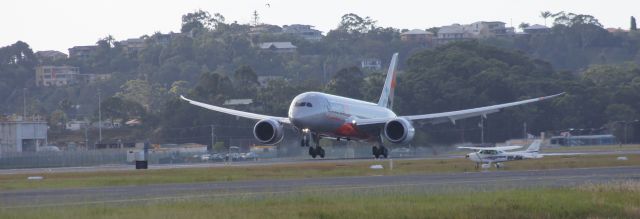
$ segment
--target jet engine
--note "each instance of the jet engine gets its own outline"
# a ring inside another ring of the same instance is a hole
[[[387,122],[384,126],[383,133],[386,139],[393,143],[400,144],[404,144],[409,142],[413,139],[415,132],[414,128],[409,120],[402,118],[397,118]]]
[[[269,144],[276,144],[280,142],[283,138],[284,133],[282,125],[278,121],[271,119],[264,119],[257,122],[254,127],[253,132],[255,138],[262,143]]]

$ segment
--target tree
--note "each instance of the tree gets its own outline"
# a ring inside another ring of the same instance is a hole
[[[197,11],[190,13],[188,13],[182,16],[182,21],[181,32],[183,33],[187,33],[195,30],[196,31],[208,28],[210,28],[212,25],[213,20],[209,12],[201,10],[197,10]]]
[[[243,65],[237,69],[234,73],[234,84],[235,96],[239,98],[254,98],[256,94],[259,84],[257,76],[253,69],[247,65]]]
[[[339,24],[338,29],[341,30],[345,31],[349,33],[365,33],[376,28],[375,23],[376,25],[376,21],[368,17],[363,18],[354,13],[350,13],[342,16],[341,21]]]
[[[57,130],[64,130],[68,119],[66,113],[61,110],[54,110],[49,117],[49,121],[48,121],[50,126]]]
[[[524,23],[524,22],[520,24],[519,25],[518,27],[523,30],[531,25],[528,23]]]
[[[630,29],[631,31],[635,31],[637,30],[636,21],[635,17],[631,16]]]
[[[542,13],[541,11],[540,18],[541,16],[544,20],[545,24],[546,27],[547,23],[547,18],[554,16],[552,15],[554,14],[549,11],[543,11]]]
[[[341,69],[334,75],[332,79],[327,85],[325,89],[328,93],[331,93],[337,95],[344,96],[357,99],[362,99],[361,87],[362,87],[364,75],[362,71],[358,67],[354,66]]]

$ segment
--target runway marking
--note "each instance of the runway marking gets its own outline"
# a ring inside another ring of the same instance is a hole
[[[516,177],[495,179],[475,180],[467,180],[448,182],[434,182],[416,183],[394,184],[375,185],[365,186],[354,186],[334,185],[337,187],[331,188],[305,189],[301,190],[283,191],[244,192],[238,193],[214,194],[189,195],[177,196],[169,196],[148,198],[126,199],[95,201],[61,203],[32,205],[24,205],[4,207],[0,207],[0,209],[40,208],[45,207],[51,207],[74,206],[100,204],[124,203],[131,202],[141,202],[156,201],[206,198],[240,196],[274,195],[282,194],[320,192],[350,190],[358,190],[382,188],[403,187],[410,187],[431,185],[438,184],[459,184],[474,183],[507,182],[524,181],[528,180],[533,181],[547,180],[551,179],[556,180],[565,180],[581,178],[598,177],[610,176],[611,177],[617,177],[621,176],[628,177],[638,177],[640,174],[617,174],[613,175],[605,174],[595,174],[591,175],[571,176],[546,176],[529,178],[531,177]],[[254,186],[242,186],[236,188],[243,188],[252,187]]]

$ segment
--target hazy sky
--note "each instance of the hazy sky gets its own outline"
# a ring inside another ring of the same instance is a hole
[[[363,17],[368,16],[378,21],[378,26],[413,29],[418,28],[422,29],[454,23],[464,24],[482,20],[489,21],[497,20],[516,26],[522,22],[543,24],[544,20],[539,17],[540,12],[548,10],[553,12],[562,11],[594,15],[606,27],[614,27],[629,28],[630,16],[640,17],[640,1],[634,0],[541,0],[531,1],[507,0],[460,0],[456,1],[394,0],[381,1],[373,0],[327,0],[315,1],[293,0],[243,0],[223,1],[213,0],[205,1],[191,0],[173,1],[151,0],[113,0],[107,1],[85,0],[6,0],[0,8],[0,46],[5,46],[20,40],[27,42],[35,50],[57,50],[67,53],[67,49],[76,45],[93,45],[98,39],[110,34],[118,40],[137,37],[159,31],[165,33],[171,31],[180,32],[181,15],[198,9],[220,13],[230,22],[249,23],[253,11],[257,10],[263,23],[280,25],[297,23],[313,25],[325,32],[336,27],[342,15],[349,13],[355,13]]]

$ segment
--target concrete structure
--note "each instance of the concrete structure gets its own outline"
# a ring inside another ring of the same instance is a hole
[[[362,59],[360,65],[361,65],[361,69],[378,70],[382,69],[382,63],[380,59],[374,58],[364,58],[366,59]]]
[[[571,135],[565,136],[553,136],[551,139],[551,145],[570,146],[577,146],[586,145],[590,146],[597,145],[613,145],[619,143],[613,135],[608,134],[606,135],[592,135],[570,136]]]
[[[472,37],[471,33],[467,31],[463,25],[458,24],[454,24],[452,25],[439,27],[441,28],[438,31],[437,38],[436,40],[437,44],[445,44],[453,41],[457,41],[471,39]]]
[[[36,69],[36,86],[40,87],[57,86],[65,86],[70,84],[74,84],[78,82],[79,68],[71,66],[37,66]]]
[[[123,48],[125,52],[137,52],[145,48],[146,47],[146,43],[144,39],[136,38],[133,38],[125,40],[119,42],[120,44]]]
[[[447,26],[440,27],[436,40],[437,44],[445,44],[454,41],[458,41],[463,40],[480,38],[497,37],[510,37],[515,36],[515,29],[512,27],[506,27],[504,22],[496,21],[488,22],[484,21],[474,22],[474,23],[465,25],[455,24]]]
[[[69,49],[69,58],[82,59],[86,59],[90,57],[97,49],[99,47],[95,46],[76,46]]]
[[[431,44],[433,40],[434,34],[430,32],[423,30],[418,29],[414,29],[400,34],[401,40],[405,42],[423,43],[427,44]]]
[[[37,51],[35,54],[39,61],[53,61],[62,60],[67,58],[67,56],[66,54],[59,51],[51,50],[47,50],[45,51]]]
[[[293,24],[291,25],[284,25],[282,29],[282,33],[289,34],[293,34],[301,37],[305,39],[305,40],[314,41],[318,41],[322,39],[322,32],[313,28],[314,26],[309,25],[297,24]]]
[[[496,21],[488,22],[484,21],[480,21],[467,25],[465,25],[465,29],[472,34],[472,37],[477,38],[483,38],[501,36],[514,36],[515,32],[514,28],[510,27],[506,27],[504,22]]]
[[[87,121],[73,120],[66,122],[66,129],[69,130],[73,131],[77,131],[89,126],[89,122]]]
[[[47,142],[47,124],[43,121],[23,121],[21,117],[15,120],[0,121],[0,153],[5,152],[37,152],[41,146],[46,146]]]
[[[263,50],[267,50],[279,53],[286,53],[295,52],[297,48],[297,47],[290,42],[264,42],[259,45],[259,48]]]
[[[524,32],[528,34],[545,34],[550,32],[550,28],[543,25],[535,24],[533,25],[532,25],[523,29]]]
[[[79,74],[78,76],[77,74],[78,82],[79,83],[89,84],[101,81],[105,81],[111,79],[111,74]]]

